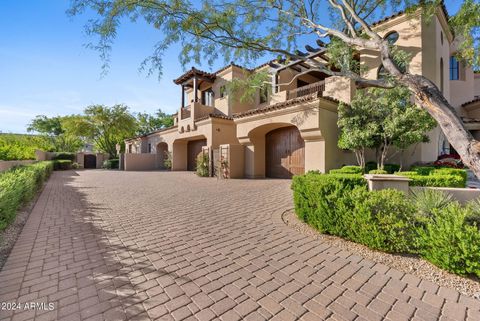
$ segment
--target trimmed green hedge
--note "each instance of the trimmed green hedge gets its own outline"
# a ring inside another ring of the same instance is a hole
[[[52,160],[70,160],[71,162],[75,161],[76,155],[75,153],[63,152],[58,152],[53,156]]]
[[[368,191],[362,176],[357,174],[327,174],[310,173],[300,176],[294,176],[292,183],[294,194],[295,211],[300,219],[323,233],[339,236],[375,249],[395,253],[415,253],[436,265],[452,272],[462,275],[473,274],[480,276],[480,201],[463,207],[457,202],[448,202],[448,206],[442,205],[446,202],[436,202],[445,198],[441,195],[409,198],[402,192],[395,190]],[[422,176],[415,172],[420,177],[434,177],[439,175]],[[461,179],[459,175],[446,176]],[[436,190],[429,193],[438,193]]]
[[[11,169],[0,174],[0,230],[2,230],[10,223],[14,220],[17,210],[28,201],[32,199],[50,175],[53,169],[53,162],[49,161],[46,161],[24,166],[21,166]]]
[[[439,168],[424,166],[415,166],[411,168],[411,171],[399,172],[395,174],[405,176],[412,179],[409,185],[412,186],[445,187],[457,187],[461,188],[466,186],[467,180],[467,173],[464,169],[444,168]]]
[[[362,169],[360,166],[356,166],[351,165],[347,166],[343,166],[341,169],[333,169],[328,172],[331,174],[362,174]]]
[[[73,164],[71,160],[65,160],[61,159],[63,160],[57,160],[53,161],[54,165],[54,170],[67,170],[72,169],[72,164]]]
[[[119,159],[108,159],[103,162],[103,168],[108,169],[118,169],[119,167]]]
[[[387,190],[368,192],[366,182],[361,175],[354,175],[308,174],[301,176],[294,176],[292,184],[294,195],[295,210],[300,219],[324,233],[335,235],[381,250],[389,252],[410,252],[409,244],[412,243],[413,233],[410,223],[414,214],[413,208],[405,199],[403,194],[399,191]]]
[[[385,170],[375,169],[377,170],[372,170],[368,173],[371,174],[390,174]]]

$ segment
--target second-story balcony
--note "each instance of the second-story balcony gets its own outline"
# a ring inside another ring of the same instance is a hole
[[[322,97],[327,96],[349,104],[355,90],[355,86],[351,79],[344,77],[333,76],[335,77],[328,77],[323,80],[293,89],[278,92],[271,95],[270,103],[271,105],[293,99],[310,96]]]
[[[181,107],[178,116],[178,132],[187,132],[191,131],[196,130],[196,126],[195,121],[210,114],[214,112],[214,107],[204,105],[198,102],[192,102],[191,104],[185,107]]]
[[[294,99],[297,98],[305,96],[314,95],[321,96],[321,92],[325,91],[325,81],[319,81],[314,83],[300,87],[295,89],[289,90],[286,91],[286,100]]]

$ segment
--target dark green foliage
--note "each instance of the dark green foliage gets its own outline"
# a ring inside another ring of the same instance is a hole
[[[418,238],[419,252],[422,257],[436,265],[449,271],[457,274],[464,275],[473,274],[480,278],[480,234],[477,227],[467,224],[467,219],[473,215],[472,210],[468,207],[463,207],[456,201],[441,209],[433,209],[432,216],[423,227],[418,229]]]
[[[52,159],[55,160],[69,160],[73,162],[75,159],[76,158],[76,154],[75,153],[61,152],[57,152]]]
[[[376,169],[374,170],[369,171],[369,174],[390,174],[385,170]]]
[[[362,168],[359,166],[354,166],[350,165],[348,166],[344,166],[340,169],[334,169],[329,171],[330,174],[337,174],[335,173],[342,174],[362,174]]]
[[[378,168],[377,163],[372,161],[370,161],[365,164],[365,172],[368,173],[372,170],[374,170]]]
[[[359,174],[336,174],[332,175],[318,174],[308,174],[301,176],[295,176],[292,185],[294,192],[294,200],[296,212],[300,219],[324,233],[341,236],[356,242],[367,245],[373,248],[390,252],[409,251],[409,244],[413,243],[414,232],[410,223],[415,214],[413,208],[407,201],[403,193],[396,191],[386,190],[375,192],[368,192],[365,180]]]
[[[374,249],[396,253],[416,253],[436,265],[449,271],[462,275],[472,274],[480,276],[480,201],[473,202],[463,207],[443,193],[431,190],[417,191],[411,199],[399,191],[393,190],[368,191],[361,175],[355,174],[329,174],[307,173],[309,174],[294,177],[292,184],[296,212],[299,218],[323,233],[339,236],[368,246]]]
[[[108,169],[118,169],[119,167],[119,159],[108,159],[103,162],[103,168]]]
[[[58,160],[54,160],[53,162],[54,166],[54,170],[67,170],[72,169],[72,162],[71,160],[67,160],[62,159]]]
[[[385,164],[383,169],[389,174],[392,174],[399,171],[400,169],[400,165],[396,164]]]
[[[33,198],[46,180],[50,175],[53,169],[53,162],[47,161],[24,166],[20,166],[9,170],[0,174],[0,230],[3,230],[10,223],[14,220],[17,211],[20,207]]]
[[[398,175],[405,176],[413,180],[408,184],[411,186],[418,186],[441,187],[457,187],[462,188],[466,186],[467,179],[467,175],[465,170],[461,169],[443,168],[425,167],[412,167],[412,171],[401,172],[395,173]]]

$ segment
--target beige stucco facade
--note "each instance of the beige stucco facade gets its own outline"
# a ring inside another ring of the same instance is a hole
[[[126,141],[126,153],[154,154],[158,156],[133,156],[131,161],[143,169],[161,169],[165,152],[170,153],[172,160],[172,170],[187,170],[192,157],[196,155],[192,142],[198,142],[213,160],[228,158],[229,173],[234,177],[262,178],[277,175],[270,168],[282,166],[305,172],[311,170],[328,171],[346,164],[355,164],[354,153],[338,149],[337,107],[339,102],[350,103],[356,89],[354,82],[344,77],[332,77],[317,71],[308,72],[308,64],[294,62],[280,68],[268,63],[252,70],[232,64],[214,73],[208,73],[193,68],[174,81],[181,87],[181,106],[175,117],[174,126]],[[435,16],[427,21],[419,11],[409,14],[397,14],[374,25],[374,29],[382,36],[387,37],[394,33],[398,35],[395,45],[410,54],[411,59],[408,68],[409,73],[424,75],[435,82],[460,116],[467,118],[480,118],[480,103],[474,103],[480,94],[480,74],[475,74],[471,68],[460,64],[458,80],[450,80],[450,58],[455,52],[457,46],[448,27],[445,12],[439,7]],[[435,161],[440,154],[448,152],[450,147],[437,127],[429,134],[430,142],[412,147],[403,154],[388,160],[407,166],[414,163]],[[240,79],[258,71],[268,71],[272,76],[271,92],[265,97],[258,91],[256,96],[242,102],[237,94],[234,99],[226,90],[227,84],[234,79]],[[358,53],[364,76],[374,80],[379,76],[380,60],[377,54],[366,49]],[[480,136],[480,124],[473,121],[469,124],[475,135]],[[322,54],[311,53],[311,58],[321,63],[325,59]],[[229,149],[228,156],[215,156],[218,151],[222,152]],[[375,155],[372,151],[368,153],[372,161]],[[126,157],[126,170],[130,166]]]

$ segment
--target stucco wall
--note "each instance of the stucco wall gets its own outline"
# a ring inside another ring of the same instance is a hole
[[[124,169],[127,171],[142,171],[153,170],[157,169],[157,154],[131,154],[125,154],[124,159]]]
[[[0,172],[5,171],[15,166],[25,165],[35,163],[33,162],[37,162],[34,160],[15,160],[11,161],[0,161]]]

